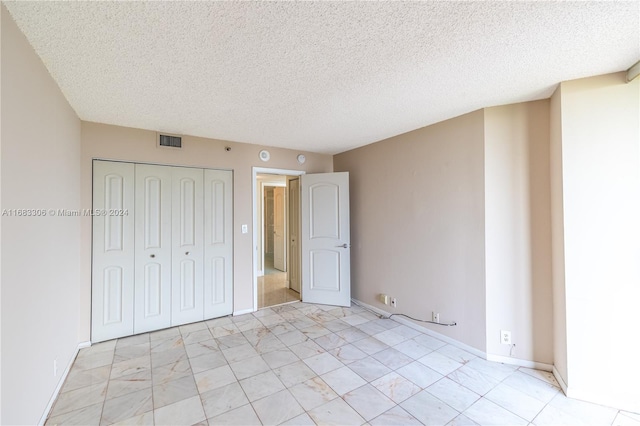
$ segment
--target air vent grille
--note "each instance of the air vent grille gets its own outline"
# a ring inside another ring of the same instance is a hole
[[[181,148],[182,146],[182,141],[181,137],[177,136],[173,136],[160,134],[159,137],[159,145],[162,146]]]

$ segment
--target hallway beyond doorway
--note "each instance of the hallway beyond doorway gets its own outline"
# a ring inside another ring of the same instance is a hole
[[[258,277],[258,309],[300,300],[300,294],[297,292],[288,288],[288,274],[274,268],[273,261],[273,255],[265,254],[264,263],[264,276]]]

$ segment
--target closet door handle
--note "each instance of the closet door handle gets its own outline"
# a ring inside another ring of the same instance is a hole
[[[186,254],[184,255],[188,255],[191,253],[188,251],[184,253]]]
[[[151,258],[155,258],[155,254],[151,254],[150,256]]]

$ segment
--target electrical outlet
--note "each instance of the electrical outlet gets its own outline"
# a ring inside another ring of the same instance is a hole
[[[511,345],[512,344],[511,335],[511,331],[503,330],[501,330],[500,341],[501,339],[501,344],[507,345]]]
[[[438,312],[432,311],[432,322],[439,323],[440,321],[440,317]]]
[[[57,363],[57,359],[54,359],[53,364],[53,373],[54,377],[57,377],[58,372]]]
[[[392,307],[397,308],[397,302],[396,298],[391,298],[391,303],[390,303]]]

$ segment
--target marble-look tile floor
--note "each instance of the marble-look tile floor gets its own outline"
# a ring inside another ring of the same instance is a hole
[[[354,425],[579,425],[640,425],[640,415],[566,398],[550,373],[486,361],[460,349],[393,320],[383,319],[359,307],[339,308],[298,302],[235,317],[227,317],[106,342],[81,350],[47,421],[47,425],[62,424],[105,425],[110,424],[203,425],[302,425],[325,424]]]
[[[300,294],[292,289],[288,288],[288,273],[277,271],[258,277],[258,307],[261,308],[273,306],[300,300]]]

